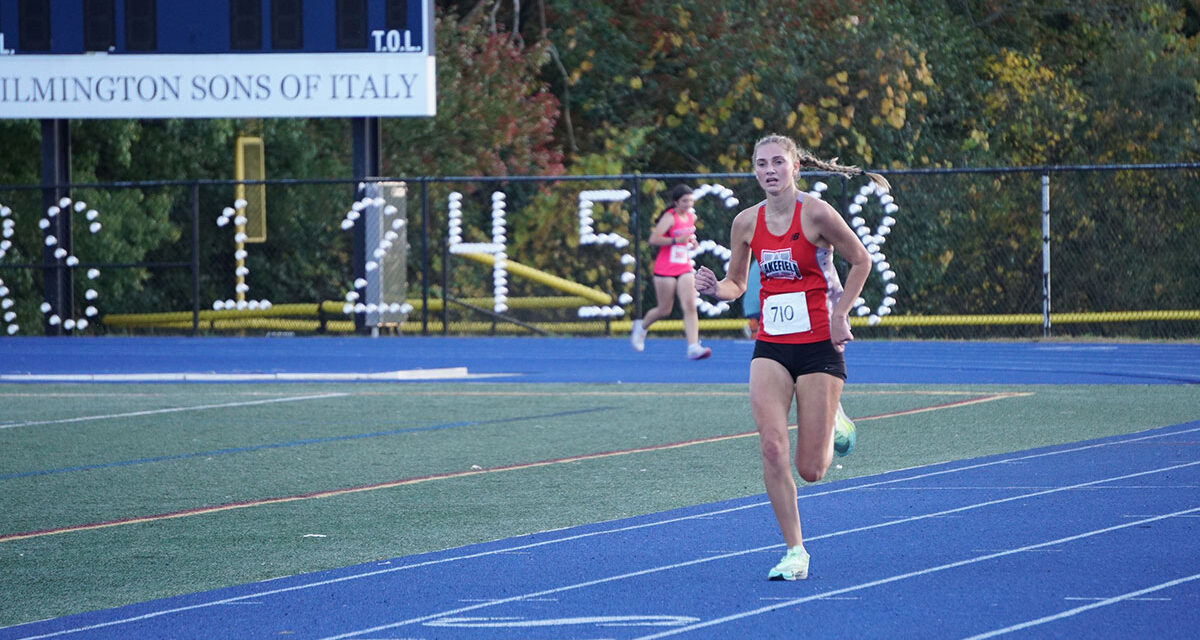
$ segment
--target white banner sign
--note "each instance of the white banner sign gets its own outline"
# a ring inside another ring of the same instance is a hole
[[[94,118],[347,117],[433,116],[436,112],[435,57],[422,54],[370,53],[337,53],[207,54],[166,54],[0,55],[0,118],[65,119]]]

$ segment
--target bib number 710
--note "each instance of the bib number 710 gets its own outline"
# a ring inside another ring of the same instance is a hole
[[[763,330],[770,335],[780,335],[807,332],[811,330],[811,326],[805,292],[788,293],[772,295],[765,300],[761,312]]]

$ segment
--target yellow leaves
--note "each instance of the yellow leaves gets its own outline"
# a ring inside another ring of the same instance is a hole
[[[798,116],[797,112],[793,111],[788,114],[786,121],[786,125],[787,129],[792,129],[795,125]]]
[[[918,82],[926,86],[932,86],[934,83],[932,76],[927,64],[925,51],[919,53],[918,59],[919,63],[916,69],[916,75]]]
[[[756,130],[762,130],[765,126],[763,119],[759,117],[755,117],[751,120]]]
[[[967,139],[962,143],[962,150],[970,150],[978,147],[988,151],[989,147],[989,142],[987,133],[978,129],[972,129]]]
[[[676,16],[676,21],[680,29],[685,31],[690,28],[691,13],[681,6],[677,4],[673,6]]]
[[[943,253],[937,258],[943,272],[945,272],[954,258],[954,251],[951,248]]]
[[[826,79],[826,85],[834,89],[835,92],[839,95],[846,96],[849,92],[849,87],[847,84],[849,77],[847,72],[841,71]]]
[[[639,90],[643,88],[643,83],[641,77],[634,77],[629,80],[629,84],[631,88],[635,90]]]
[[[680,95],[679,99],[674,108],[675,113],[681,116],[687,115],[692,112],[698,112],[700,109],[698,103],[690,98],[690,91],[686,90]]]
[[[818,100],[818,104],[822,107],[827,109],[834,107],[838,105],[838,100],[834,98],[828,97],[823,97]]]
[[[1057,71],[1044,65],[1040,55],[1035,52],[1030,54],[1004,49],[999,54],[988,59],[984,67],[989,77],[990,88],[980,101],[984,109],[985,127],[991,129],[993,138],[1006,150],[1008,160],[1015,164],[1032,164],[1053,161],[1058,151],[1066,146],[1074,128],[1085,120],[1086,98],[1075,86],[1068,67]]]

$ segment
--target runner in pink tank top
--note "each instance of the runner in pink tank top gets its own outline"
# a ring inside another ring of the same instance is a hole
[[[685,337],[687,341],[686,356],[694,361],[710,356],[712,350],[700,344],[698,326],[697,300],[690,250],[696,246],[695,225],[696,218],[692,209],[695,199],[689,186],[681,184],[671,189],[668,195],[673,205],[661,214],[649,238],[649,244],[658,247],[653,274],[657,305],[641,318],[632,322],[630,341],[634,350],[640,352],[645,349],[645,338],[650,327],[659,320],[670,316],[673,309],[674,299],[678,297],[683,318]]]
[[[653,270],[654,276],[671,277],[676,277],[692,271],[691,259],[689,254],[692,244],[689,240],[695,236],[695,213],[689,210],[681,211],[673,207],[666,210],[661,216],[664,221],[669,215],[671,219],[670,227],[661,236],[671,243],[659,246]]]

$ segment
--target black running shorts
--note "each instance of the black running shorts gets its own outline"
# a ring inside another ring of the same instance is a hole
[[[766,358],[778,362],[786,368],[794,380],[803,375],[814,373],[825,373],[846,380],[847,376],[843,353],[837,351],[829,340],[821,342],[798,344],[786,344],[766,342],[757,340],[752,358]]]

